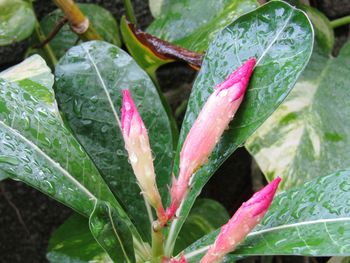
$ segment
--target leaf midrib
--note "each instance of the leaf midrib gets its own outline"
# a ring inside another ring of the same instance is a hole
[[[249,233],[246,237],[252,237],[260,235],[265,233],[269,233],[275,231],[287,229],[301,226],[305,226],[309,225],[318,224],[332,223],[337,222],[350,221],[350,217],[340,217],[342,218],[321,219],[300,222],[272,227],[264,229]],[[189,259],[198,255],[204,252],[209,249],[210,245],[208,245],[201,248],[191,252],[186,255],[185,254],[186,259]]]
[[[52,164],[52,166],[59,170],[67,178],[80,189],[91,199],[93,200],[97,200],[97,197],[94,195],[83,185],[76,179],[66,170],[57,162],[55,161],[40,148],[33,142],[22,135],[19,130],[13,128],[8,125],[1,120],[0,121],[0,125],[4,127],[5,129],[9,131],[17,137],[19,138],[27,144],[33,149],[40,155],[50,163]]]

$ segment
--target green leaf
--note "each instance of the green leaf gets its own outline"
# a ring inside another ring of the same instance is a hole
[[[74,214],[66,220],[53,234],[49,242],[48,248],[47,259],[52,263],[75,263],[104,262],[112,262],[110,258],[96,241],[90,232],[89,228],[88,219],[77,214]]]
[[[135,228],[100,175],[90,158],[64,124],[57,109],[53,96],[52,83],[52,74],[40,56],[34,56],[0,75],[6,79],[0,78],[0,140],[4,146],[0,148],[0,170],[14,179],[22,181],[43,192],[86,216],[91,214],[98,199],[111,203],[120,218],[130,229],[137,240],[142,240]],[[23,74],[16,78],[17,72],[23,72]],[[27,69],[28,65],[33,67]]]
[[[281,175],[284,179],[280,186],[283,190],[289,188],[321,175],[325,175],[335,170],[344,169],[350,166],[350,158],[348,151],[350,144],[350,117],[348,113],[350,109],[350,96],[348,90],[350,83],[348,75],[350,70],[350,43],[347,43],[341,51],[338,58],[334,59],[320,55],[315,51],[307,68],[291,93],[280,107],[274,113],[255,133],[246,143],[246,147],[255,158],[268,180]]]
[[[224,80],[228,75],[250,57],[257,57],[257,64],[244,100],[234,119],[215,148],[207,164],[198,170],[194,176],[193,184],[179,214],[179,219],[172,222],[166,248],[168,254],[172,249],[177,235],[196,198],[205,184],[222,163],[266,120],[284,99],[293,87],[299,75],[306,65],[312,52],[313,38],[312,26],[304,13],[283,2],[273,1],[252,12],[242,16],[221,32],[211,44],[204,59],[201,70],[194,84],[182,128],[174,168],[174,174],[178,175],[179,155],[183,141],[208,97],[213,91],[213,87]]]
[[[209,5],[207,1],[188,0],[172,1],[165,1],[167,2],[162,3],[162,14],[148,27],[147,31],[156,36],[190,50],[197,51],[197,52],[206,50],[210,42],[215,36],[219,30],[230,24],[230,23],[241,15],[258,7],[258,4],[256,0],[226,0],[210,1]]]
[[[25,1],[19,0],[0,0],[0,46],[7,45],[23,40],[29,37],[32,33],[34,29],[36,20],[35,15],[32,9],[31,4]]]
[[[176,255],[178,253],[194,242],[203,236],[208,234],[227,222],[229,220],[229,216],[226,210],[219,202],[209,199],[198,199],[195,203],[179,234],[176,244],[175,251],[174,249]]]
[[[1,163],[0,169],[13,178],[21,180],[29,184],[82,213],[88,215],[93,209],[93,200],[97,198],[93,193],[97,186],[100,178],[98,172],[86,154],[74,138],[64,126],[52,99],[53,93],[52,84],[45,80],[53,77],[45,63],[39,56],[33,56],[21,64],[1,74],[0,85],[0,134],[3,147],[0,148]],[[84,182],[85,172],[89,174],[97,183]],[[37,64],[37,70],[32,69],[25,72],[26,65]],[[43,72],[38,81],[33,81],[37,71]],[[113,198],[107,188],[102,191],[106,196]],[[23,77],[14,78],[18,72],[23,72]]]
[[[245,241],[235,250],[234,254],[229,255],[226,262],[245,256],[258,255],[295,255],[318,256],[349,255],[350,247],[350,233],[348,230],[350,226],[350,170],[343,170],[324,177],[320,177],[298,188],[292,189],[282,193],[276,196],[269,210],[265,216],[261,224],[256,227],[247,237]],[[219,229],[204,237],[186,249],[187,255],[188,262],[198,262],[208,248],[207,246],[213,243],[219,231]]]
[[[121,44],[118,28],[119,28],[117,23],[112,14],[107,10],[97,5],[93,4],[80,4],[78,5],[81,10],[90,20],[94,27],[104,40],[118,46],[122,45]],[[78,43],[80,43],[79,38],[70,28],[67,23],[59,32],[50,42],[50,45],[54,52],[57,58],[61,58],[66,52],[70,48]],[[47,15],[41,20],[40,24],[43,31],[46,36],[48,36],[57,24],[64,16],[63,12],[59,9],[57,9],[51,13]]]
[[[147,214],[143,198],[140,194],[140,190],[128,160],[127,153],[124,148],[124,142],[118,126],[118,116],[121,109],[121,90],[129,88],[149,133],[151,147],[155,158],[154,163],[157,176],[157,184],[164,199],[168,192],[167,186],[170,182],[173,152],[171,128],[169,120],[163,107],[156,89],[149,77],[136,63],[129,55],[122,50],[110,44],[98,41],[93,41],[82,44],[69,50],[67,54],[61,59],[56,68],[57,86],[57,95],[60,106],[67,120],[78,139],[95,163],[113,192],[124,205],[128,213],[142,231],[144,237],[149,238],[150,223]]]
[[[331,53],[333,49],[335,39],[334,36],[334,31],[332,27],[328,18],[321,12],[316,9],[311,7],[307,5],[299,4],[297,4],[297,7],[301,9],[306,12],[306,13],[312,22],[314,30],[315,30],[315,38],[319,48],[324,52],[327,54]]]
[[[97,202],[93,212],[90,216],[89,220],[89,224],[91,232],[99,244],[104,248],[115,263],[135,263],[135,254],[133,248],[133,239],[131,234],[129,231],[127,226],[119,216],[109,204],[104,202]]]

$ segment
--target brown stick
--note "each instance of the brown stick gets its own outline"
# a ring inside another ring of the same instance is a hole
[[[97,32],[89,21],[89,19],[84,15],[80,9],[73,0],[54,0],[55,4],[61,9],[67,18],[71,27],[72,31],[74,32],[83,38],[87,40],[101,40],[102,38]]]
[[[40,43],[36,45],[34,45],[34,48],[41,48],[51,41],[58,33],[62,28],[68,21],[67,17],[63,17],[55,26],[53,30],[50,33],[46,39]]]

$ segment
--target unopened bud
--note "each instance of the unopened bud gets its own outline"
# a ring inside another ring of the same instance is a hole
[[[201,260],[200,263],[214,263],[221,262],[225,255],[235,250],[236,246],[244,240],[247,235],[262,219],[271,204],[277,188],[282,178],[276,177],[272,182],[256,193],[246,202],[240,207],[227,224],[223,226],[217,238],[206,254]]]
[[[158,216],[164,217],[164,209],[162,205],[161,198],[156,183],[156,178],[153,163],[152,153],[150,147],[148,134],[141,117],[138,112],[134,102],[128,90],[123,90],[122,115],[121,127],[126,149],[128,153],[130,162],[142,192],[149,203],[156,209]]]
[[[232,73],[220,84],[215,87],[215,91],[210,96],[203,107],[187,136],[183,145],[180,155],[180,172],[177,180],[173,179],[171,194],[172,201],[171,205],[167,210],[167,217],[171,219],[185,196],[187,191],[190,178],[195,171],[201,166],[207,162],[209,157],[220,138],[234,116],[242,101],[246,90],[248,86],[250,77],[254,68],[256,62],[256,58],[252,58]]]

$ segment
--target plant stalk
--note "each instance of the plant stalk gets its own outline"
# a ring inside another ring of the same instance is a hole
[[[330,22],[332,28],[335,29],[335,28],[349,24],[350,24],[350,14],[349,16],[341,17],[343,18],[336,19]]]
[[[102,40],[102,38],[98,33],[93,26],[89,21],[89,20],[82,12],[76,3],[72,0],[53,0],[56,5],[61,9],[67,18],[71,27],[72,31],[79,35],[83,40]]]
[[[47,42],[43,47],[44,50],[47,56],[51,62],[51,63],[54,68],[57,63],[58,62],[56,57],[51,47]],[[39,22],[37,20],[35,27],[35,32],[39,40],[39,42],[41,42],[45,41],[46,38],[44,34],[41,29]]]
[[[134,11],[131,1],[132,0],[123,0],[123,4],[125,8],[127,17],[129,21],[136,25],[137,22]]]
[[[158,221],[154,221],[152,225],[152,262],[155,263],[159,263],[161,258],[164,254],[164,246],[163,248],[164,241],[163,237],[162,228]]]

